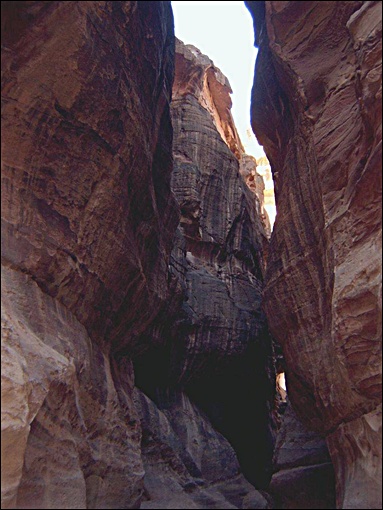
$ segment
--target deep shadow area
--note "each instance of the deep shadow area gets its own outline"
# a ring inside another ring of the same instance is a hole
[[[159,409],[166,409],[172,402],[172,395],[181,391],[185,392],[203,413],[208,417],[215,429],[229,441],[235,451],[244,476],[258,489],[266,489],[270,482],[272,471],[272,458],[274,445],[271,418],[275,395],[275,386],[270,379],[274,373],[270,338],[267,331],[257,337],[257,342],[250,343],[245,353],[235,359],[231,358],[226,367],[214,368],[214,363],[208,360],[205,372],[194,378],[185,386],[178,386],[174,380],[176,359],[174,346],[170,345],[154,348],[137,358],[135,362],[135,381],[137,386],[154,401]],[[264,359],[270,359],[270,367],[265,367]]]
[[[264,489],[268,487],[271,476],[271,461],[274,447],[270,421],[270,408],[273,398],[271,386],[265,368],[258,365],[256,360],[264,360],[266,345],[251,344],[244,356],[231,362],[230,369],[219,374],[213,375],[207,374],[191,384],[187,391],[192,399],[207,415],[216,429],[229,440],[236,453],[245,477],[258,489]]]

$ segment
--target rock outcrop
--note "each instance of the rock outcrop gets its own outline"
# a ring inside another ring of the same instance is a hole
[[[262,220],[266,235],[269,238],[271,234],[271,223],[265,205],[265,183],[264,179],[257,169],[258,167],[256,159],[252,156],[247,154],[243,154],[240,161],[240,172],[249,188],[257,197],[257,214]],[[271,177],[271,170],[270,172],[270,179]]]
[[[132,399],[133,383],[133,371],[131,362],[126,361],[125,366],[119,366],[92,341],[84,327],[68,309],[40,289],[34,281],[20,271],[4,267],[2,277],[2,393],[1,472],[2,508],[137,508],[142,497],[144,470],[141,455],[141,435],[139,417]]]
[[[195,401],[200,404],[221,432],[231,440],[247,477],[259,487],[264,485],[272,446],[267,425],[274,395],[275,381],[271,345],[261,304],[265,258],[266,235],[257,208],[257,200],[247,187],[239,171],[238,154],[242,146],[233,147],[232,140],[239,138],[233,125],[234,135],[227,141],[216,126],[222,124],[206,105],[209,99],[219,113],[223,107],[229,108],[229,88],[221,90],[222,75],[214,65],[192,47],[176,42],[176,72],[171,110],[174,130],[174,167],[172,186],[181,211],[180,229],[181,234],[172,255],[172,264],[186,295],[183,306],[183,315],[178,322],[177,356],[181,360],[177,380],[186,385]],[[195,78],[185,83],[185,69],[192,69],[188,73]],[[202,89],[202,85],[207,83],[207,90]],[[253,458],[258,458],[260,463],[254,463]],[[254,405],[247,406],[250,398]],[[198,69],[199,82],[195,77]]]
[[[234,450],[225,438],[212,427],[209,421],[185,394],[176,391],[160,395],[156,404],[136,389],[135,398],[141,418],[142,430],[142,450],[145,473],[145,492],[141,508],[153,509],[166,508],[214,508],[218,509],[229,508],[253,508],[269,508],[268,498],[255,489],[242,475]]]
[[[153,339],[141,336],[162,312],[173,292],[168,273],[168,260],[178,219],[177,207],[170,188],[172,136],[169,109],[174,68],[174,36],[170,2],[2,2],[2,252],[3,283],[2,288],[2,508],[138,508],[142,496],[144,472],[141,453],[141,427],[132,396],[134,382],[132,362],[121,351],[131,353],[148,345]]]
[[[381,198],[381,2],[246,2],[255,20],[256,41],[259,46],[252,100],[252,126],[271,163],[275,182],[278,214],[270,246],[265,294],[265,308],[272,333],[282,345],[287,366],[287,381],[289,397],[298,416],[308,428],[325,436],[335,469],[338,508],[381,508]]]
[[[274,189],[274,183],[271,170],[270,163],[264,155],[256,160],[257,168],[257,173],[262,177],[264,185],[263,199],[264,201],[264,208],[268,216],[271,228],[272,229],[274,224],[276,215],[276,211]]]
[[[283,421],[277,437],[273,459],[273,474],[268,492],[273,496],[274,508],[293,509],[335,509],[335,484],[333,467],[325,440],[316,433],[307,429],[300,421],[289,403],[283,415]]]

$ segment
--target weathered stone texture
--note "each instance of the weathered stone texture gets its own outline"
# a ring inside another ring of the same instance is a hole
[[[252,155],[243,154],[240,161],[240,172],[250,190],[256,195],[257,199],[256,203],[257,209],[257,214],[262,220],[266,235],[269,238],[271,234],[271,224],[265,205],[265,185],[264,178],[258,173],[256,160]],[[271,172],[270,177],[271,179]]]
[[[274,388],[272,356],[264,315],[260,307],[266,237],[256,211],[256,201],[239,174],[238,158],[243,150],[230,113],[229,83],[216,67],[194,47],[177,52],[177,62],[185,76],[200,74],[200,80],[176,78],[173,109],[176,138],[174,149],[176,162],[171,191],[172,135],[169,106],[174,69],[174,38],[169,2],[3,2],[2,90],[3,94],[2,211],[3,318],[2,369],[2,504],[3,508],[131,508],[176,507],[197,508],[267,508],[270,502],[244,478],[233,447],[212,425],[220,426],[239,450],[239,463],[260,486],[269,478],[272,442],[269,429],[269,417]],[[137,381],[158,396],[152,400],[135,388],[133,358],[137,368]],[[146,371],[144,356],[153,354],[155,371]],[[190,401],[183,389],[187,389],[215,423]],[[249,386],[252,406],[247,406]],[[180,208],[182,220],[176,233]]]
[[[133,369],[130,359],[116,356],[117,348],[131,354],[137,345],[144,350],[154,337],[139,338],[172,301],[173,283],[168,277],[168,260],[179,215],[170,187],[172,132],[169,109],[174,66],[174,37],[170,2],[2,2],[2,272],[2,508],[138,508],[143,491],[143,465],[141,455],[141,425],[132,399]]]
[[[202,54],[199,49],[190,44],[185,45],[177,39],[176,42],[176,74],[173,89],[173,99],[180,98],[190,94],[209,112],[215,127],[222,139],[239,160],[244,150],[235,125],[231,112],[232,104],[230,94],[232,91],[228,80],[207,56]]]
[[[189,399],[186,395],[178,391],[166,392],[159,397],[157,405],[137,389],[135,399],[142,423],[142,449],[145,472],[145,494],[141,508],[218,508],[247,508],[247,501],[251,500],[253,504],[252,508],[269,508],[267,499],[264,497],[249,484],[240,472],[240,468],[234,451],[226,439],[213,428],[209,421]]]
[[[171,260],[172,271],[179,278],[185,294],[182,311],[178,319],[173,351],[174,378],[206,412],[216,427],[228,438],[235,449],[246,476],[259,487],[264,486],[269,475],[272,443],[269,427],[269,415],[274,397],[275,381],[271,346],[261,302],[267,239],[261,220],[257,212],[257,199],[247,187],[239,171],[238,155],[242,149],[240,145],[233,146],[238,134],[227,139],[220,126],[224,126],[228,116],[230,86],[221,87],[226,80],[212,62],[193,48],[178,41],[176,45],[176,69],[171,110],[174,132],[174,172],[172,178],[172,187],[181,211],[180,228]],[[225,106],[225,116],[221,117],[221,105]],[[252,398],[252,407],[246,404]]]
[[[331,509],[335,508],[335,488],[334,471],[325,440],[316,433],[307,429],[300,421],[289,403],[283,415],[282,425],[278,433],[273,459],[273,474],[269,489],[274,499],[275,508],[313,509],[326,508]]]
[[[274,188],[274,183],[271,169],[270,164],[267,158],[264,156],[256,159],[257,169],[257,173],[262,176],[265,188],[263,193],[264,197],[264,209],[266,210],[270,223],[271,228],[272,230],[275,220],[276,214],[276,210]]]
[[[286,360],[289,397],[300,419],[309,427],[326,435],[336,474],[338,508],[381,508],[381,414],[379,406],[381,402],[381,66],[381,2],[246,2],[255,16],[260,47],[256,65],[252,104],[252,120],[253,128],[271,163],[275,181],[278,214],[271,242],[265,292],[265,306],[271,330],[283,347]]]
[[[203,98],[207,95],[214,104],[218,102],[213,87],[203,94],[199,92],[209,72],[211,85],[215,70],[211,61],[205,64],[206,57],[195,53],[194,48],[177,41],[176,54],[177,60],[173,99],[171,108],[174,131],[174,170],[172,180],[172,188],[180,207],[181,215],[180,225],[181,235],[172,256],[184,269],[177,268],[176,263],[174,270],[185,287],[187,298],[184,306],[191,328],[188,344],[188,356],[185,360],[190,366],[182,369],[185,378],[187,371],[196,376],[197,366],[208,361],[210,351],[214,356],[214,363],[229,356],[243,353],[251,338],[255,339],[265,323],[261,305],[262,282],[265,265],[262,247],[266,240],[264,231],[256,210],[256,200],[247,188],[239,172],[239,164],[235,154],[239,149],[231,151],[224,141]],[[185,83],[185,70],[190,67],[200,77],[198,82],[196,78]],[[194,358],[203,353],[203,358],[193,366]],[[217,84],[224,79],[218,72]],[[220,93],[218,100],[225,99]]]
[[[143,479],[144,473],[140,450],[141,434],[138,417],[131,395],[133,387],[133,370],[130,362],[119,367],[91,341],[85,329],[65,307],[45,293],[26,274],[3,267],[2,282],[2,429],[1,437],[2,465],[2,508],[136,508],[143,493]]]
[[[30,275],[43,290],[66,306],[88,330],[92,338],[131,346],[152,320],[168,297],[167,262],[177,220],[176,208],[170,187],[172,133],[169,115],[169,106],[174,66],[174,36],[169,2],[81,2],[3,2],[4,24],[2,62],[2,199],[3,257],[7,263]],[[145,314],[136,314],[138,308],[145,310]]]

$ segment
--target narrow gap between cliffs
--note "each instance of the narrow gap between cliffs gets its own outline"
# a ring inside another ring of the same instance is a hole
[[[250,243],[254,236],[250,231],[257,222],[245,211],[235,217],[229,235],[221,246],[217,234],[220,217],[208,225],[205,221],[210,206],[208,197],[201,196],[195,191],[206,170],[212,171],[205,188],[214,192],[227,176],[217,161],[215,169],[202,168],[190,157],[199,149],[180,148],[180,139],[185,140],[187,129],[181,123],[186,122],[188,111],[194,109],[194,117],[205,109],[212,116],[203,127],[206,134],[212,123],[236,159],[234,169],[239,167],[238,182],[245,182],[254,195],[248,193],[257,204],[253,212],[263,223],[263,236],[270,237],[276,213],[273,182],[270,165],[261,147],[257,143],[250,127],[251,88],[256,54],[252,19],[243,2],[221,3],[218,20],[216,2],[172,2],[175,19],[175,36],[182,41],[176,43],[176,64],[180,76],[187,76],[187,65],[196,65],[194,60],[204,63],[205,81],[198,90],[194,77],[187,85],[194,90],[185,92],[181,78],[176,76],[172,102],[173,144],[174,166],[171,186],[179,203],[181,216],[176,244],[171,256],[170,272],[181,284],[183,294],[175,297],[182,301],[182,313],[176,314],[176,298],[163,310],[151,332],[153,347],[135,360],[136,384],[171,421],[185,403],[185,395],[229,442],[236,454],[243,474],[256,489],[267,490],[271,476],[274,441],[280,415],[286,407],[286,391],[281,353],[276,354],[261,303],[262,275],[266,262],[259,253],[268,250],[261,242]],[[226,43],[227,65],[214,52]],[[217,45],[210,50],[198,36],[207,34],[210,41]],[[182,32],[181,8],[185,9],[183,16],[191,35]],[[233,118],[231,114],[230,84],[233,89]],[[194,137],[199,126],[191,126],[188,132]],[[234,47],[233,41],[242,39],[243,48]],[[229,78],[230,85],[225,85],[220,72]],[[223,14],[227,8],[229,13],[226,28]],[[227,360],[219,353],[226,350],[230,353]],[[198,316],[198,309],[209,313],[205,317]],[[209,95],[206,100],[200,100],[197,93]],[[242,81],[247,83],[247,91],[241,91]],[[236,208],[236,204],[226,203],[226,209]],[[213,33],[213,27],[218,28],[221,35]],[[224,102],[214,103],[214,95]],[[213,304],[210,310],[205,295]],[[230,63],[234,65],[234,71],[229,72]],[[249,58],[246,63],[244,57],[246,50]],[[247,41],[243,38],[247,26]],[[187,179],[196,180],[193,186]],[[209,168],[210,161],[203,160]]]

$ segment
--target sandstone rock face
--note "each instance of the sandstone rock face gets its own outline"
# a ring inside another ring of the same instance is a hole
[[[253,128],[271,163],[275,181],[278,214],[271,242],[265,292],[265,308],[272,332],[282,345],[287,365],[288,393],[295,411],[308,428],[325,434],[335,469],[337,489],[337,507],[342,508],[381,508],[381,73],[381,2],[246,2],[254,16],[260,48],[256,65],[252,104]]]
[[[172,188],[180,208],[181,219],[171,257],[170,270],[182,286],[180,309],[171,327],[158,333],[161,338],[152,349],[135,360],[136,383],[150,399],[141,392],[138,405],[143,425],[143,460],[145,468],[145,501],[142,508],[266,508],[271,503],[247,481],[243,475],[258,487],[267,486],[271,471],[272,437],[269,422],[275,387],[275,376],[271,345],[261,304],[261,297],[267,238],[257,211],[257,198],[247,187],[239,172],[238,155],[243,152],[230,112],[230,87],[226,79],[210,60],[195,48],[177,41],[175,77],[171,110],[174,131]]]
[[[140,449],[141,435],[138,415],[131,397],[133,386],[133,371],[130,362],[118,367],[89,337],[84,327],[65,307],[42,291],[29,277],[21,272],[4,267],[2,277],[2,429],[1,438],[2,472],[1,484],[3,508],[137,508],[143,492],[143,480],[144,472]]]
[[[197,48],[192,45],[185,45],[180,41],[176,39],[176,76],[173,88],[173,98],[179,98],[190,94],[210,113],[215,127],[222,139],[236,156],[239,159],[244,151],[231,112],[231,108],[232,104],[230,94],[232,91],[228,80],[207,56],[202,54]]]
[[[214,430],[207,418],[203,416],[198,408],[192,404],[185,394],[178,392],[167,393],[162,395],[158,406],[142,393],[135,389],[135,400],[141,417],[142,429],[142,449],[145,472],[145,494],[141,508],[217,508],[246,508],[249,500],[253,502],[252,508],[269,508],[268,501],[246,481],[242,474],[234,451],[225,438]]]
[[[170,187],[172,132],[169,111],[174,61],[174,39],[170,2],[2,2],[2,146],[2,336],[2,508],[138,508],[142,496],[144,471],[141,453],[141,426],[132,397],[134,383],[132,362],[126,357],[116,356],[117,351],[133,352],[138,344],[142,350],[154,337],[138,340],[171,301],[172,283],[168,276],[168,260],[179,215]]]
[[[263,274],[266,267],[262,248],[265,243],[265,232],[256,210],[257,202],[253,194],[249,192],[239,172],[239,164],[236,155],[242,147],[236,146],[231,151],[216,126],[215,117],[207,106],[206,95],[214,105],[228,104],[223,92],[216,96],[215,89],[224,79],[221,74],[206,57],[196,53],[194,48],[177,41],[176,52],[176,70],[171,111],[174,130],[174,169],[172,179],[172,187],[181,211],[180,227],[181,234],[173,251],[173,270],[183,284],[187,294],[185,310],[190,322],[196,326],[191,333],[195,339],[189,341],[188,354],[195,354],[184,362],[190,365],[181,368],[185,379],[189,372],[197,376],[199,364],[208,364],[208,351],[212,352],[215,364],[221,358],[241,354],[247,347],[251,335],[254,339],[264,326],[265,319],[260,306]],[[202,330],[203,339],[199,340],[199,330],[220,329],[219,336],[210,334],[207,342]],[[185,70],[190,68],[195,73],[199,72],[199,81],[194,78],[185,84]],[[200,92],[208,74],[210,78],[208,91]],[[204,355],[204,360],[196,360],[200,344]],[[227,84],[226,95],[230,89]]]
[[[275,383],[271,344],[260,302],[265,261],[266,236],[257,213],[257,201],[239,174],[239,159],[243,150],[230,113],[230,85],[218,69],[195,49],[178,45],[173,111],[175,168],[171,191],[172,135],[169,106],[174,68],[174,38],[170,2],[2,2],[3,41],[2,274],[2,508],[212,508],[268,508],[271,500],[248,483],[241,471],[260,487],[266,485],[270,474],[272,440],[269,423]],[[182,223],[176,231],[180,211]]]
[[[240,145],[233,145],[238,138],[234,125],[229,123],[234,134],[227,136],[226,119],[231,119],[228,84],[210,60],[188,45],[176,42],[176,69],[171,110],[174,132],[174,170],[171,184],[181,211],[180,230],[172,256],[172,270],[181,283],[185,296],[177,326],[173,352],[175,371],[174,378],[206,412],[216,427],[227,437],[236,450],[245,475],[258,487],[264,486],[267,480],[272,445],[268,423],[275,390],[275,376],[272,360],[271,344],[261,303],[267,239],[257,208],[257,199],[247,187],[239,171],[238,153],[242,150]]]
[[[169,3],[121,2],[4,2],[4,14],[2,84],[3,104],[2,199],[3,257],[8,264],[31,276],[44,291],[66,306],[87,329],[93,339],[132,347],[169,297],[167,262],[177,221],[176,207],[170,190],[171,156],[171,131],[169,109],[174,63],[174,37]],[[136,308],[146,309],[145,315],[136,315]]]
[[[262,177],[264,184],[264,208],[267,213],[270,223],[272,229],[275,222],[276,212],[275,198],[274,189],[274,183],[271,168],[268,160],[265,155],[264,157],[257,158],[256,162],[257,166],[257,173]]]
[[[247,185],[257,197],[257,214],[262,220],[267,237],[269,238],[271,234],[271,224],[265,205],[265,183],[263,177],[257,172],[257,160],[252,156],[247,154],[243,154],[240,161],[240,173],[243,177]]]

